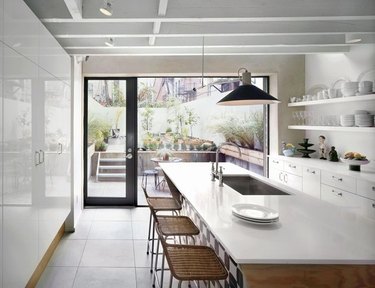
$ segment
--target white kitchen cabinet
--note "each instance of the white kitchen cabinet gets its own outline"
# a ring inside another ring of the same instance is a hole
[[[299,165],[298,168],[292,168],[296,165],[290,165],[292,164],[287,161],[282,161],[274,158],[270,158],[269,161],[269,178],[273,180],[288,186],[294,189],[301,191],[302,189],[302,177],[291,173],[286,171],[291,171],[295,173],[295,171],[300,169]]]
[[[301,176],[302,176],[302,165],[295,163],[287,161],[284,161],[284,170],[289,173],[294,175]]]
[[[322,183],[348,191],[354,193],[355,193],[356,189],[356,182],[355,178],[345,175],[339,174],[329,171],[323,171],[321,176],[322,180]]]
[[[34,270],[38,262],[38,198],[35,180],[37,172],[34,163],[35,142],[33,140],[34,133],[33,120],[34,101],[38,96],[38,67],[28,59],[4,45],[4,63],[3,67],[4,79],[4,111],[3,115],[4,127],[3,139],[4,143],[3,154],[3,202],[4,206],[3,217],[3,279],[4,287],[24,287]]]
[[[320,199],[320,177],[321,173],[319,169],[310,167],[303,167],[303,181],[302,190],[303,192],[312,196],[316,198]]]
[[[294,175],[294,174],[284,172],[282,176],[283,180],[284,178],[284,183],[288,186],[294,189],[301,191],[302,189],[302,177]]]
[[[30,59],[36,64],[38,60],[39,34],[39,20],[22,0],[4,0],[4,42],[10,47]]]
[[[66,54],[65,50],[61,47],[55,38],[53,37],[42,23],[39,23],[39,42],[38,63],[40,67],[41,67],[57,78],[63,81],[70,86],[70,78],[71,70],[70,72],[71,62],[70,57]]]
[[[357,194],[364,197],[374,200],[375,200],[375,182],[365,181],[367,180],[358,179],[357,182]]]
[[[361,208],[363,207],[362,200],[363,198],[359,197],[354,194],[335,187],[334,187],[328,185],[322,184],[321,186],[322,200],[324,200],[333,204],[352,210],[352,212],[361,212]]]
[[[371,200],[366,198],[363,198],[363,208],[361,209],[364,216],[370,218],[374,219],[375,221],[375,200]]]

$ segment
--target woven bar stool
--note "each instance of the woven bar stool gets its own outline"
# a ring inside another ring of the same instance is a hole
[[[162,242],[163,253],[161,269],[164,270],[165,259],[166,257],[171,274],[170,278],[169,287],[171,288],[175,277],[179,282],[177,287],[181,287],[183,281],[208,281],[208,288],[211,284],[211,281],[216,282],[214,281],[224,280],[228,277],[228,273],[224,265],[213,249],[207,246],[195,245],[173,244],[167,243],[160,231],[158,224],[157,224],[156,229],[160,240],[158,243]],[[154,273],[153,286],[154,287],[156,280],[156,273]]]
[[[167,238],[172,237],[175,241],[177,236],[179,243],[183,243],[181,237],[185,239],[185,243],[188,243],[188,239],[192,240],[193,244],[195,244],[195,240],[194,236],[198,235],[200,232],[198,228],[192,221],[189,217],[185,216],[175,216],[157,215],[152,207],[150,207],[151,212],[155,220],[154,223],[155,227],[157,226],[159,230],[159,237]],[[160,287],[164,286],[163,285],[164,270],[158,268],[158,261],[160,241],[158,237],[158,242],[155,254],[156,258],[154,270],[155,275],[159,270],[161,270]]]
[[[178,199],[176,199],[173,197],[150,197],[147,193],[146,188],[142,187],[147,202],[149,207],[153,209],[155,213],[163,211],[166,212],[171,212],[177,215],[182,208],[181,204]],[[150,250],[150,241],[151,243],[151,252],[153,255],[154,251],[155,229],[155,220],[156,219],[152,220],[153,216],[150,211],[149,225],[148,229],[148,233],[147,254],[149,254]],[[152,274],[153,261],[153,257],[151,257],[151,266],[150,271]],[[151,227],[152,223],[154,228],[152,230],[152,235],[151,232]]]

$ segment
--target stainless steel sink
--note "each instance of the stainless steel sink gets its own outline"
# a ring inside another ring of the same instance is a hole
[[[248,175],[244,176],[235,176],[223,175],[223,182],[239,193],[243,195],[291,195],[287,193],[267,184]]]

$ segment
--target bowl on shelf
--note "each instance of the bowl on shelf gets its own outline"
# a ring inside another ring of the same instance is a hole
[[[361,169],[361,165],[365,165],[369,163],[370,163],[370,161],[366,159],[360,160],[352,159],[348,159],[340,158],[341,161],[346,164],[349,165],[349,170],[354,171],[360,171]]]
[[[284,156],[289,157],[290,157],[294,156],[295,152],[295,149],[285,149],[281,152],[283,152]]]

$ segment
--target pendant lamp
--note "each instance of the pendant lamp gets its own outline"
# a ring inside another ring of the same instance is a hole
[[[240,68],[238,71],[239,76],[242,81],[242,85],[238,87],[218,102],[217,103],[218,105],[229,106],[254,105],[265,104],[271,104],[280,103],[280,101],[252,84],[251,81],[251,73],[244,68]],[[240,73],[242,70],[246,71],[242,73],[242,77],[240,77]]]

